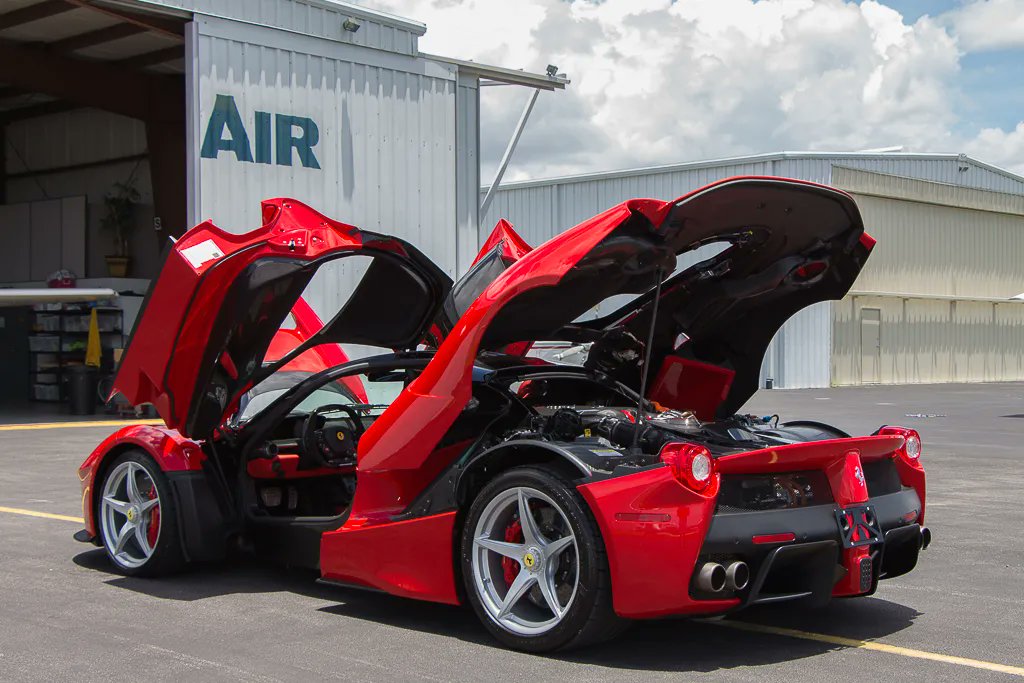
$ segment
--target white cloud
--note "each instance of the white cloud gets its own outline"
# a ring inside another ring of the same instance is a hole
[[[978,51],[1013,48],[1024,48],[1024,0],[976,0],[940,16],[940,20],[950,27],[959,40],[961,47],[968,51]]]
[[[974,152],[984,160],[1024,170],[1022,131],[984,130],[973,140],[952,135],[961,49],[944,20],[925,17],[908,26],[898,12],[871,0],[856,4],[833,0],[508,0],[383,0],[369,4],[425,22],[429,28],[420,45],[424,51],[539,72],[549,63],[557,64],[573,81],[566,91],[542,94],[506,178],[538,177],[778,150],[851,150],[899,145],[915,151]],[[484,182],[488,182],[528,93],[518,88],[488,88],[482,101]],[[993,0],[985,5],[1007,5],[1006,0]]]

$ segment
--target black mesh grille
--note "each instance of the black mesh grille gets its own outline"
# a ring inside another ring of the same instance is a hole
[[[862,463],[869,495],[871,497],[899,492],[902,488],[896,466],[891,458]]]
[[[825,474],[821,470],[759,475],[722,475],[717,512],[721,514],[740,512],[796,508],[833,503],[833,497]]]

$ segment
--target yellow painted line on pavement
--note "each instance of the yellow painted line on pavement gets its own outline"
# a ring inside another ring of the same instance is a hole
[[[22,515],[27,516],[73,522],[84,524],[84,518],[31,510],[7,507],[0,506],[0,513],[5,513]]]
[[[888,653],[908,657],[1014,675],[1024,677],[1024,667],[1014,666],[919,650],[872,641],[854,639],[793,629],[736,621],[721,620],[704,622],[707,623],[745,631],[783,636],[855,648]]]
[[[147,420],[98,420],[96,421],[84,421],[49,423],[36,423],[0,425],[0,431],[36,430],[59,429],[91,427],[103,427],[120,426],[143,425],[162,425],[161,421]]]

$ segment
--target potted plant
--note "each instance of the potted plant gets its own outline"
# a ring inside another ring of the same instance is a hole
[[[105,195],[104,202],[106,213],[101,222],[103,228],[111,230],[114,234],[114,253],[104,257],[108,267],[108,272],[111,277],[126,277],[130,261],[129,252],[129,237],[134,226],[135,208],[141,197],[133,182],[133,181],[115,183],[112,190]]]

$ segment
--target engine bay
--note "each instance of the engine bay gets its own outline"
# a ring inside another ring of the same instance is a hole
[[[745,451],[846,435],[827,425],[807,422],[779,424],[779,416],[736,415],[717,421],[701,421],[692,412],[671,410],[646,412],[638,425],[636,408],[583,408],[559,407],[537,410],[528,427],[512,430],[503,435],[503,440],[534,439],[563,443],[583,442],[612,450],[621,455],[630,455],[640,464],[652,463],[666,444],[674,442],[696,443],[707,447],[714,457]]]

